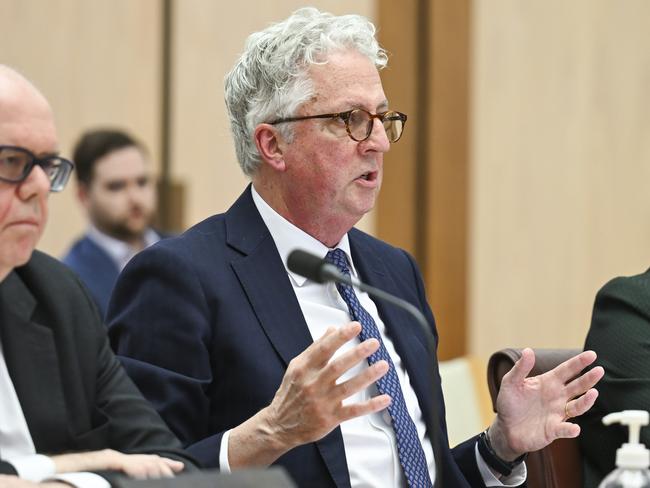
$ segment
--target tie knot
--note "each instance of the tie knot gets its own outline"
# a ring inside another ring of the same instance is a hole
[[[348,275],[350,274],[350,270],[348,266],[347,258],[345,253],[341,248],[336,248],[336,249],[329,251],[324,259],[331,264],[335,265],[341,272]]]

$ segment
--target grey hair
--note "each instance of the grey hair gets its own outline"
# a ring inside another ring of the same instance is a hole
[[[313,87],[307,72],[311,64],[326,64],[328,55],[339,50],[352,49],[368,57],[378,69],[383,69],[387,64],[388,59],[386,51],[380,47],[375,37],[376,28],[367,18],[357,15],[335,16],[310,7],[297,10],[288,18],[248,37],[244,51],[233,68],[225,77],[225,99],[239,163],[245,175],[252,176],[260,166],[261,160],[253,138],[255,126],[275,119],[293,116],[301,104],[313,97]],[[283,136],[290,142],[294,131],[287,124],[279,128]]]

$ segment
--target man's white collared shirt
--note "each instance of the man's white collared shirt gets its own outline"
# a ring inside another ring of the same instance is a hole
[[[273,239],[287,271],[293,288],[313,339],[318,340],[330,326],[340,327],[350,322],[348,308],[334,284],[319,284],[289,271],[286,264],[288,256],[292,251],[299,248],[323,258],[330,249],[285,219],[271,208],[251,185],[253,200]],[[396,440],[388,410],[355,418],[340,424],[352,488],[400,487],[407,486],[398,457]],[[431,478],[435,480],[435,464],[431,442],[426,438],[426,428],[415,392],[411,386],[409,377],[378,313],[376,306],[367,294],[355,289],[359,301],[375,321],[387,351],[395,366],[409,414],[414,421],[426,458]],[[493,475],[475,448],[475,453],[481,474],[487,486],[517,486],[526,479],[526,471],[523,462],[503,484]],[[377,395],[375,384],[346,399],[343,403],[358,403]],[[230,471],[227,456],[229,431],[223,436],[220,460],[220,469]],[[358,277],[351,256],[347,233],[337,246],[345,252],[349,261],[352,276]],[[338,382],[344,381],[358,374],[368,367],[367,361],[362,361],[343,375]],[[357,345],[360,341],[356,338],[341,346],[334,358]]]

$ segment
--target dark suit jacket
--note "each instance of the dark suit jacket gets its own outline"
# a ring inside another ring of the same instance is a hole
[[[108,312],[111,343],[131,376],[192,454],[208,467],[218,467],[219,448],[223,432],[245,421],[271,402],[290,361],[313,342],[286,271],[270,234],[259,215],[248,188],[227,213],[211,217],[178,237],[163,241],[138,254],[126,267],[117,282]],[[434,435],[434,449],[441,462],[444,487],[483,486],[474,457],[474,441],[470,440],[452,453],[449,448],[444,420],[444,408],[437,366],[429,367],[424,334],[412,317],[402,310],[377,302],[379,313],[406,367],[430,433]],[[352,230],[349,235],[354,262],[363,280],[413,303],[425,314],[435,334],[434,320],[426,300],[422,280],[413,259],[404,251],[394,248],[357,230]],[[350,482],[341,432],[338,428],[319,441],[295,448],[276,461],[285,468],[301,487],[348,487]],[[431,412],[435,409],[439,421],[435,426]]]
[[[189,465],[191,461],[177,449],[180,444],[150,405],[137,390],[110,349],[105,329],[90,298],[76,276],[57,260],[36,251],[27,265],[13,270],[0,284],[0,335],[6,363],[37,452],[49,454],[110,448],[125,452],[156,452],[181,459]],[[0,459],[0,473],[15,473],[12,466]]]
[[[615,450],[628,440],[627,428],[618,425],[604,426],[600,419],[609,413],[631,409],[650,410],[650,270],[642,274],[630,277],[619,277],[607,283],[596,296],[591,326],[585,344],[585,349],[593,349],[598,355],[597,363],[605,368],[605,375],[598,384],[599,396],[594,406],[578,420],[582,428],[580,441],[585,463],[585,487],[596,487],[608,473],[615,469]],[[650,427],[641,428],[641,442],[650,447]]]
[[[105,316],[111,294],[119,273],[118,267],[109,255],[89,237],[85,236],[77,241],[76,241],[62,260],[65,264],[77,273],[87,287],[97,306],[100,312],[101,317]]]

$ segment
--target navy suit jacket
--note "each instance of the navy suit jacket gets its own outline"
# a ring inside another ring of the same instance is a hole
[[[139,253],[127,266],[118,279],[108,311],[109,334],[113,346],[132,378],[192,454],[207,467],[218,467],[220,445],[223,433],[249,418],[271,402],[290,361],[313,342],[288,276],[273,240],[254,204],[249,187],[225,214],[214,216],[198,224],[179,237],[165,240]],[[407,370],[418,399],[442,472],[443,487],[484,487],[474,456],[475,437],[451,451],[448,446],[443,400],[437,366],[429,360],[424,333],[409,313],[377,301],[378,311]],[[349,234],[352,256],[361,279],[413,303],[425,314],[435,335],[434,320],[426,299],[422,280],[413,259],[405,252],[354,229]],[[284,466],[300,487],[350,487],[350,480],[341,432],[338,428],[318,441],[295,448],[278,459],[276,464]]]
[[[66,265],[76,272],[89,290],[99,310],[101,317],[105,316],[111,294],[119,273],[118,267],[109,255],[88,236],[84,236],[74,243],[62,260]]]

